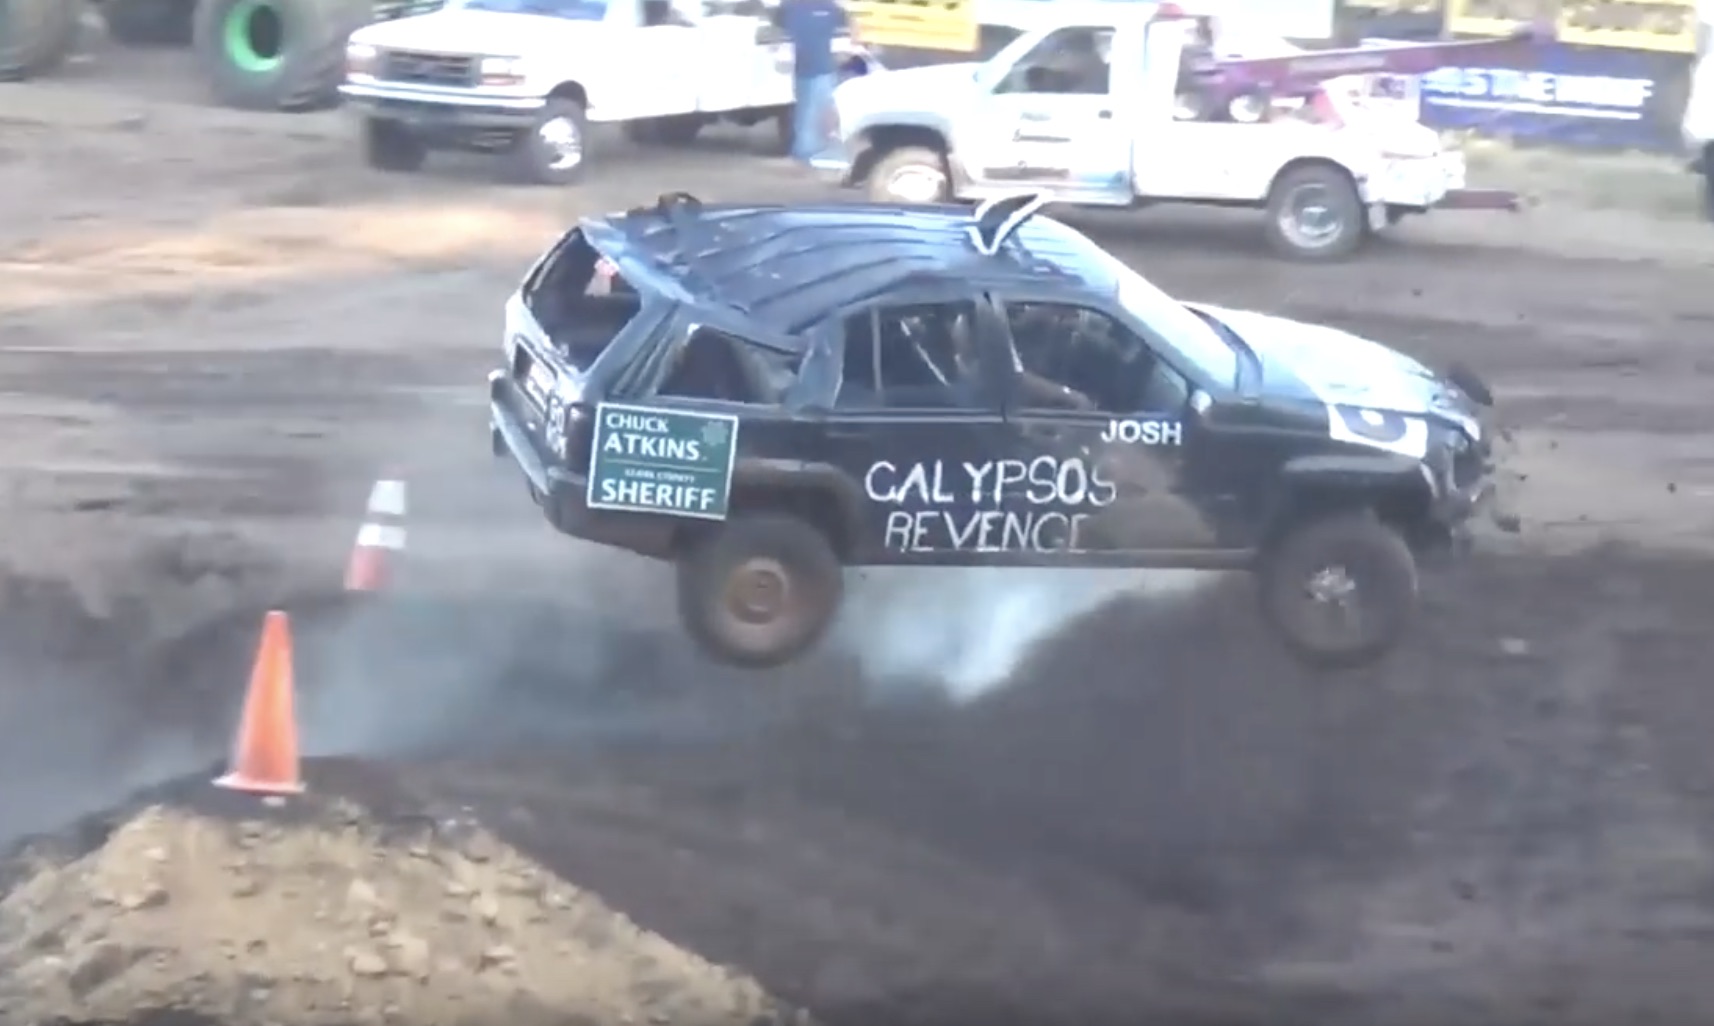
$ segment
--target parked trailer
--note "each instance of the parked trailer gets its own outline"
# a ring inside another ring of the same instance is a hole
[[[445,0],[0,0],[0,81],[19,81],[51,74],[67,59],[77,44],[85,13],[93,9],[116,44],[133,47],[186,48],[217,103],[239,109],[296,111],[317,109],[336,104],[344,71],[345,43],[351,33],[366,24],[437,9]]]

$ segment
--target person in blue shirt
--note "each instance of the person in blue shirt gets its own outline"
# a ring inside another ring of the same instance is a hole
[[[779,12],[779,24],[793,45],[794,67],[794,98],[792,156],[801,163],[808,165],[828,145],[833,93],[838,81],[838,71],[833,52],[833,41],[848,28],[845,10],[834,0],[782,0]]]

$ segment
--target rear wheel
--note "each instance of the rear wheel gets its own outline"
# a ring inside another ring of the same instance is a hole
[[[197,0],[101,0],[99,10],[110,37],[122,45],[141,47],[176,47],[190,45],[193,34],[193,17]]]
[[[876,202],[920,205],[945,202],[951,198],[950,176],[944,156],[933,150],[921,147],[904,147],[888,153],[877,162],[868,175],[868,194]]]
[[[0,81],[21,81],[50,73],[62,65],[76,44],[82,8],[78,0],[0,0]]]
[[[1347,173],[1333,165],[1313,164],[1294,169],[1282,175],[1271,190],[1267,208],[1267,233],[1270,246],[1279,254],[1293,260],[1323,262],[1344,259],[1354,254],[1366,240],[1369,234],[1366,210],[1356,186]]]
[[[371,20],[373,0],[199,0],[192,25],[195,55],[216,99],[227,106],[253,110],[310,110],[334,105],[344,75],[345,45],[351,33]]]
[[[720,662],[754,669],[782,665],[806,653],[825,634],[842,600],[843,566],[826,536],[808,522],[788,514],[758,513],[733,516],[696,544],[678,563],[678,604],[682,626],[706,653]]]
[[[1351,668],[1375,661],[1392,649],[1407,632],[1419,602],[1416,560],[1402,536],[1367,510],[1319,516],[1287,530],[1265,554],[1258,578],[1259,594],[1264,614],[1288,646],[1300,658],[1312,665],[1330,669]]]

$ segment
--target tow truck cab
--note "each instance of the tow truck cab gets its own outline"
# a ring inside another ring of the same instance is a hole
[[[1320,105],[1278,103],[1266,96],[1256,121],[1186,117],[1183,100],[1187,81],[1198,79],[1198,22],[1164,4],[1056,3],[1053,23],[1026,32],[986,62],[909,69],[844,84],[835,93],[843,155],[838,168],[845,185],[864,187],[878,201],[922,203],[956,198],[977,201],[1026,189],[1048,195],[1056,202],[1109,208],[1171,202],[1267,209],[1269,237],[1278,251],[1295,258],[1328,259],[1350,255],[1375,230],[1444,204],[1466,182],[1462,154],[1443,151],[1435,134],[1412,123],[1329,119]],[[1304,54],[1305,61],[1350,54]]]

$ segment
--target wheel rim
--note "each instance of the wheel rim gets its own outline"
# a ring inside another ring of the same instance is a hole
[[[785,617],[790,606],[791,590],[789,572],[778,560],[758,558],[743,562],[732,571],[723,594],[723,602],[726,612],[738,623],[751,628],[773,626]]]
[[[277,69],[283,62],[284,23],[278,10],[267,0],[241,0],[229,10],[224,23],[224,40],[226,56],[233,65],[246,73],[263,74]]]
[[[1348,567],[1332,563],[1314,570],[1303,580],[1301,628],[1309,640],[1319,649],[1341,651],[1357,648],[1363,644],[1368,623],[1362,607],[1362,591]]]
[[[580,129],[570,117],[555,117],[542,125],[538,131],[538,137],[550,157],[549,165],[552,170],[561,171],[574,168],[581,164],[583,157],[583,147]]]
[[[1279,216],[1279,224],[1282,231],[1297,247],[1305,249],[1319,249],[1333,244],[1343,232],[1343,224],[1333,201],[1332,190],[1324,184],[1304,184],[1294,187],[1288,195]]]
[[[930,204],[940,201],[944,196],[946,180],[944,175],[937,169],[919,165],[912,165],[895,170],[886,182],[887,194],[900,202],[912,204]]]

